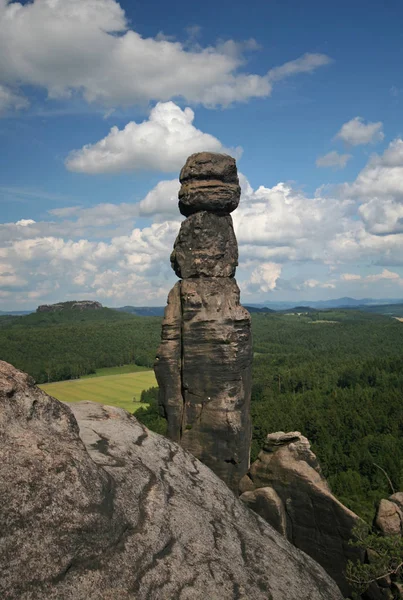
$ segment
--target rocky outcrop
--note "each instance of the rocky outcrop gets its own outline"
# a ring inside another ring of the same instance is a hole
[[[235,160],[227,155],[207,153],[199,153],[189,157],[180,174],[179,210],[188,218],[182,223],[171,257],[171,265],[181,279],[170,292],[162,328],[162,337],[155,364],[155,371],[160,390],[160,406],[168,421],[168,435],[201,460],[226,482],[231,489],[237,492],[239,480],[248,470],[251,430],[249,412],[250,405],[252,349],[251,345],[250,314],[240,305],[239,290],[234,277],[238,259],[238,250],[230,213],[239,205],[240,191]]]
[[[389,497],[389,499],[382,499],[379,504],[374,522],[375,528],[384,535],[403,535],[403,492],[398,492]]]
[[[339,590],[323,569],[242,504],[219,478],[200,462],[172,441],[148,431],[131,415],[123,410],[88,402],[71,405],[74,412],[36,387],[30,377],[0,361],[0,597],[5,600],[206,600],[343,600]]]
[[[322,565],[329,574],[338,584],[345,596],[350,595],[351,589],[344,576],[347,560],[364,560],[364,553],[360,549],[350,546],[348,542],[353,537],[352,530],[359,518],[333,496],[322,473],[315,454],[311,451],[309,441],[299,432],[277,432],[267,436],[266,442],[256,461],[252,464],[247,474],[240,482],[241,498],[245,503],[290,540],[297,547],[304,551]]]
[[[96,301],[87,301],[75,301],[63,302],[50,305],[39,305],[36,311],[37,313],[44,312],[59,312],[65,310],[76,310],[80,311],[87,310],[98,310],[103,308],[102,304]]]
[[[403,536],[403,492],[396,492],[387,499],[382,499],[378,506],[373,525],[375,531],[384,536]],[[382,589],[383,594],[382,599],[391,600],[403,600],[403,585],[401,581],[401,575],[391,574],[378,582]],[[369,556],[369,562],[371,562],[371,556]],[[369,594],[369,600],[373,600]]]

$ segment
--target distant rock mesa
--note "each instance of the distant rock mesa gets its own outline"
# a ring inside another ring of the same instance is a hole
[[[88,310],[98,310],[103,308],[102,304],[96,301],[78,301],[62,302],[50,305],[39,305],[36,311],[37,313],[44,312],[59,312],[65,310],[75,310],[79,311]]]
[[[296,548],[238,500],[222,481],[205,466],[175,443],[146,429],[131,415],[123,410],[89,402],[73,404],[73,411],[35,386],[31,378],[0,360],[0,597],[5,600],[267,600],[343,600],[336,585],[314,561]]]
[[[171,255],[171,264],[180,280],[170,292],[162,327],[162,340],[156,358],[155,371],[160,391],[160,407],[168,422],[168,435],[212,469],[233,491],[237,492],[239,480],[248,470],[251,433],[250,417],[251,373],[252,354],[250,316],[247,310],[240,305],[239,289],[234,277],[238,259],[238,249],[230,213],[237,208],[240,198],[240,190],[235,160],[227,155],[202,152],[190,156],[180,174],[179,210],[187,218],[182,224]]]

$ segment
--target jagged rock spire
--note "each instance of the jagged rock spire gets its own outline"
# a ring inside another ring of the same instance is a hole
[[[172,268],[181,279],[170,292],[162,328],[162,339],[155,365],[155,370],[160,389],[160,406],[168,422],[168,435],[210,467],[236,492],[240,478],[248,469],[251,431],[249,411],[250,407],[252,350],[251,345],[250,315],[240,304],[238,287],[234,277],[238,259],[238,250],[230,213],[237,208],[240,198],[240,190],[235,160],[227,155],[202,152],[190,156],[180,174],[179,211],[188,218],[182,223],[171,257]]]

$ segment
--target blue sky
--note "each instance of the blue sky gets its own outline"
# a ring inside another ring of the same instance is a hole
[[[187,3],[133,3],[110,0],[37,0],[21,3],[0,1],[0,310],[34,308],[37,304],[77,298],[93,298],[109,306],[163,304],[175,277],[169,266],[169,254],[181,221],[177,210],[178,172],[189,154],[203,149],[236,155],[243,193],[241,204],[233,216],[240,247],[240,263],[237,274],[244,301],[324,299],[337,296],[403,298],[403,131],[401,114],[403,91],[401,27],[403,8],[399,2],[343,1],[337,3],[284,1],[219,2]]]

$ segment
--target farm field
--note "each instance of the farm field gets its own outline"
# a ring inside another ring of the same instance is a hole
[[[85,400],[97,402],[122,408],[132,413],[145,404],[139,402],[141,393],[144,390],[157,385],[154,373],[151,369],[145,370],[137,370],[133,372],[118,372],[125,367],[117,367],[114,374],[104,375],[97,373],[98,376],[88,377],[80,379],[64,381],[46,384],[41,384],[39,387],[47,393],[61,401],[68,402],[77,402]],[[112,371],[112,369],[101,369],[98,371]],[[132,401],[134,396],[136,402]]]
[[[128,364],[126,365],[110,367],[107,367],[96,369],[96,372],[91,374],[85,375],[81,375],[80,379],[94,378],[104,376],[125,374],[132,373],[146,372],[150,372],[150,368],[133,364]]]

